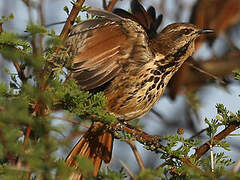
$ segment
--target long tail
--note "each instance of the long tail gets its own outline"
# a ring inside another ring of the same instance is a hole
[[[66,164],[73,167],[77,169],[78,165],[76,164],[74,160],[78,155],[80,156],[84,156],[90,159],[92,162],[94,166],[94,171],[93,176],[97,176],[99,170],[103,159],[105,163],[109,163],[111,159],[112,150],[113,146],[113,136],[111,133],[107,132],[104,124],[100,122],[94,122],[86,133],[78,142],[74,147],[67,157],[66,160]],[[73,180],[85,180],[85,179],[80,172],[79,174],[73,174],[70,179]]]

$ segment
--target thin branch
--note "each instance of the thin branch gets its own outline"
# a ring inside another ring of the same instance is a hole
[[[134,154],[139,166],[141,170],[144,170],[145,169],[144,166],[142,159],[139,152],[136,147],[136,143],[134,141],[130,140],[129,140],[127,141],[126,141],[130,146]]]
[[[188,157],[187,157],[180,158],[181,161],[190,167],[196,170],[203,175],[206,175],[206,173],[198,167],[192,164],[189,159]]]
[[[165,119],[164,121],[164,118],[162,114],[161,114],[153,108],[152,107],[151,112],[155,115],[160,119],[163,121],[165,122],[163,123],[167,123]]]
[[[68,142],[74,140],[72,139],[78,138],[86,133],[88,131],[78,131],[76,132],[72,132],[69,136],[64,139],[64,142]]]
[[[111,127],[114,132],[119,131],[126,132],[134,136],[138,142],[139,142],[144,145],[147,145],[151,151],[160,152],[166,148],[161,144],[160,143],[160,139],[162,139],[158,136],[152,136],[139,129],[137,129],[134,127],[133,127],[126,122],[119,122],[115,124],[111,126]],[[176,158],[177,158],[184,163],[190,167],[191,167],[197,170],[202,174],[204,174],[206,173],[199,168],[191,163],[188,157],[181,158],[175,157]]]
[[[211,164],[211,171],[213,174],[214,170],[214,157],[213,148],[212,144],[208,145],[210,146],[210,150]]]
[[[139,129],[137,129],[125,122],[119,122],[111,126],[113,132],[119,131],[126,132],[134,136],[138,141],[144,145],[148,145],[150,150],[157,152],[162,152],[160,151],[165,149],[165,147],[161,144],[160,143],[160,137],[158,136],[151,136],[143,131]],[[220,141],[225,138],[232,132],[237,129],[240,125],[240,122],[231,122],[227,128],[226,128],[210,140],[205,143],[198,148],[197,149],[195,153],[196,159],[197,160],[201,158],[203,154],[205,154],[210,148],[210,143],[211,143],[213,147],[215,145]],[[185,158],[178,158],[187,165],[198,170],[200,173],[204,174],[206,173],[191,163],[188,157],[183,157]]]
[[[31,126],[28,126],[25,133],[23,145],[23,150],[27,149],[26,148],[26,144],[30,136],[31,130]]]
[[[210,140],[205,143],[198,148],[197,149],[195,153],[196,157],[197,160],[201,158],[210,148],[210,145],[212,141],[212,146],[216,145],[219,142],[223,139],[227,137],[230,133],[234,131],[238,128],[239,128],[240,124],[240,122],[231,122],[228,127],[227,127],[214,137]]]
[[[134,136],[135,139],[136,137],[136,140],[144,145],[146,145],[148,146],[150,150],[155,151],[159,151],[159,149],[164,149],[164,147],[161,143],[160,145],[160,140],[161,140],[160,136],[152,136],[148,134],[143,131],[132,126],[126,122],[118,122],[114,124],[109,128],[114,132],[120,131],[122,132],[126,132]]]
[[[194,67],[190,69],[188,66],[184,65],[182,67],[178,73],[178,76],[176,76],[172,79],[171,80],[172,82],[168,84],[171,90],[170,93],[173,98],[179,93],[185,93],[190,91],[194,91],[200,88],[210,82],[211,78],[213,78],[221,81],[222,82],[221,78],[225,76],[229,76],[232,75],[232,71],[236,69],[240,69],[240,64],[239,62],[240,54],[236,52],[235,54],[230,54],[227,56],[223,58],[213,58],[206,61],[193,61],[197,66],[199,68]],[[211,74],[210,74],[206,72],[211,72]]]
[[[131,179],[136,179],[134,178],[135,176],[133,172],[132,172],[122,160],[120,160],[120,162],[123,167],[127,172],[129,175]]]
[[[201,174],[203,175],[207,175],[205,172],[198,167],[192,164],[189,159],[188,157],[184,157],[179,159],[177,156],[176,159],[178,159],[188,166],[196,170]],[[158,169],[163,168],[165,166],[169,164],[166,162],[163,163],[159,166],[155,169]],[[177,174],[179,173],[176,173],[176,169],[173,169],[170,171]]]
[[[226,85],[226,82],[225,82],[221,79],[213,74],[206,71],[192,64],[193,63],[186,62],[187,65],[200,72],[201,73],[206,75],[216,80],[217,80],[224,85]]]
[[[30,171],[28,172],[27,172],[26,176],[26,180],[30,180],[31,178],[31,176],[32,172]]]
[[[200,135],[208,129],[206,128],[203,129],[195,134],[188,139],[192,139]]]
[[[160,11],[164,16],[167,15],[165,10],[166,8],[165,9],[166,5],[166,1],[164,0],[162,0],[160,3],[159,10],[160,8]]]
[[[199,67],[206,72],[211,72],[211,74],[213,74],[217,77],[222,77],[232,75],[232,71],[236,69],[240,69],[240,65],[239,61],[240,55],[236,55],[238,56],[230,56],[225,58],[211,59],[207,61],[199,61],[197,62]],[[182,86],[186,86],[188,90],[194,90],[206,84],[206,82],[209,80],[209,76],[203,75],[202,73],[195,71],[188,71],[186,74],[182,84]]]
[[[71,11],[63,28],[60,34],[60,37],[64,40],[66,39],[72,27],[72,25],[73,25],[78,14],[81,9],[83,4],[86,1],[84,0],[77,0],[77,1],[74,5]]]
[[[105,10],[107,10],[107,4],[106,0],[102,0],[103,8]]]
[[[71,123],[80,125],[87,128],[91,128],[90,127],[88,124],[81,122],[73,120],[73,119],[61,117],[55,116],[51,116],[51,118],[56,119],[67,121]]]
[[[44,26],[47,27],[51,27],[49,26],[59,25],[67,22],[65,21],[58,21],[60,22],[51,23]]]
[[[0,22],[0,33],[4,32],[3,31],[2,24],[4,23]]]
[[[45,19],[43,10],[44,2],[46,0],[40,0],[38,8],[39,18],[40,16],[40,23],[41,25],[45,25]]]
[[[43,26],[45,25],[45,18],[43,10],[44,2],[44,0],[40,0],[38,7],[38,11],[40,19],[40,25]],[[44,51],[43,50],[43,41],[44,35],[40,34],[40,37],[39,42],[40,40],[39,44],[40,52]]]
[[[16,62],[13,62],[14,65],[17,72],[19,76],[19,78],[21,73],[22,75],[22,71],[19,64],[17,63],[19,62],[14,61]],[[20,78],[20,79],[21,79],[22,78]]]
[[[23,1],[27,7],[28,11],[28,18],[31,24],[33,23],[33,21],[32,18],[33,20],[32,15],[32,5],[30,1],[31,0],[23,0]]]
[[[108,5],[107,7],[107,11],[112,11],[114,7],[118,1],[119,0],[111,0]]]
[[[108,128],[113,132],[119,132],[117,131],[126,132],[133,136],[138,141],[142,144],[148,146],[150,150],[154,151],[158,153],[162,151],[164,151],[165,147],[160,143],[161,138],[158,136],[152,136],[139,129],[135,128],[126,122],[120,121],[112,125]],[[205,143],[198,148],[197,149],[195,153],[196,159],[197,160],[199,160],[210,148],[210,143],[213,146],[226,137],[240,126],[240,122],[231,122],[227,128],[226,128],[210,140]],[[201,173],[201,174],[206,175],[206,173],[202,170],[193,164],[191,162],[188,157],[178,158],[180,157],[175,157],[190,167],[195,169]],[[132,149],[138,162],[141,169],[145,168],[144,167],[140,156],[136,149],[136,146],[130,141],[128,142]],[[117,135],[115,138],[119,138]],[[161,165],[165,167],[165,164]]]
[[[17,71],[18,75],[22,82],[26,80],[26,78],[23,72],[20,67],[19,63],[15,61],[13,63]],[[0,33],[4,32],[3,31],[3,28],[2,27],[3,23],[0,23]]]
[[[22,82],[22,83],[26,82],[27,79],[25,75],[18,62],[16,61],[13,62],[13,63],[16,70],[18,74],[18,76]]]
[[[32,2],[29,0],[23,0],[23,1],[27,7],[28,11],[28,19],[30,24],[33,24],[33,20],[32,11],[33,13],[32,8]],[[33,52],[33,54],[37,54],[38,53],[37,50],[36,35],[33,35],[31,41],[32,48]]]

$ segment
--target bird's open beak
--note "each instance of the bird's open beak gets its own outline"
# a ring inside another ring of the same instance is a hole
[[[198,31],[199,34],[203,34],[214,33],[214,30],[210,29],[200,29],[202,30]]]

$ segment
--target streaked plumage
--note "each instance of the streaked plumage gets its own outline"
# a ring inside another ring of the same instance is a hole
[[[203,31],[191,24],[181,23],[176,23],[168,26],[159,34],[153,38],[149,38],[145,27],[135,21],[131,18],[124,18],[108,12],[99,10],[90,10],[89,13],[102,17],[100,18],[86,21],[76,26],[71,32],[67,41],[67,45],[70,53],[73,59],[72,73],[82,89],[90,90],[100,89],[104,91],[107,101],[106,110],[120,120],[130,120],[141,117],[149,111],[162,95],[170,78],[178,69],[187,57],[193,53],[194,47],[194,41]],[[78,154],[89,157],[96,168],[94,174],[96,176],[102,160],[109,163],[111,156],[113,138],[111,133],[107,132],[105,125],[99,122],[95,122],[89,130],[78,143],[66,159],[66,164],[78,167],[74,163],[74,156]],[[143,16],[155,16],[151,11],[148,15],[142,7],[141,11],[144,11]],[[79,174],[76,179],[82,179]],[[152,27],[151,23],[147,28]]]

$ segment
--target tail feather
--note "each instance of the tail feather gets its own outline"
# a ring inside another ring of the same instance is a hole
[[[102,144],[105,144],[105,148],[103,150],[103,158],[105,163],[109,163],[111,159],[111,155],[108,154],[111,153],[112,153],[113,145],[113,138],[112,134],[108,133],[105,133],[103,137]]]
[[[93,176],[97,176],[99,170],[103,159],[105,163],[109,163],[111,159],[112,150],[113,146],[113,137],[111,133],[107,132],[106,132],[104,124],[99,122],[94,122],[87,132],[86,133],[78,142],[74,147],[67,157],[66,160],[66,164],[77,169],[78,165],[76,164],[74,160],[75,160],[76,156],[83,156],[88,157],[93,164],[94,165],[94,169]],[[75,174],[71,176],[70,180],[85,180],[85,178],[79,173],[80,174]]]

